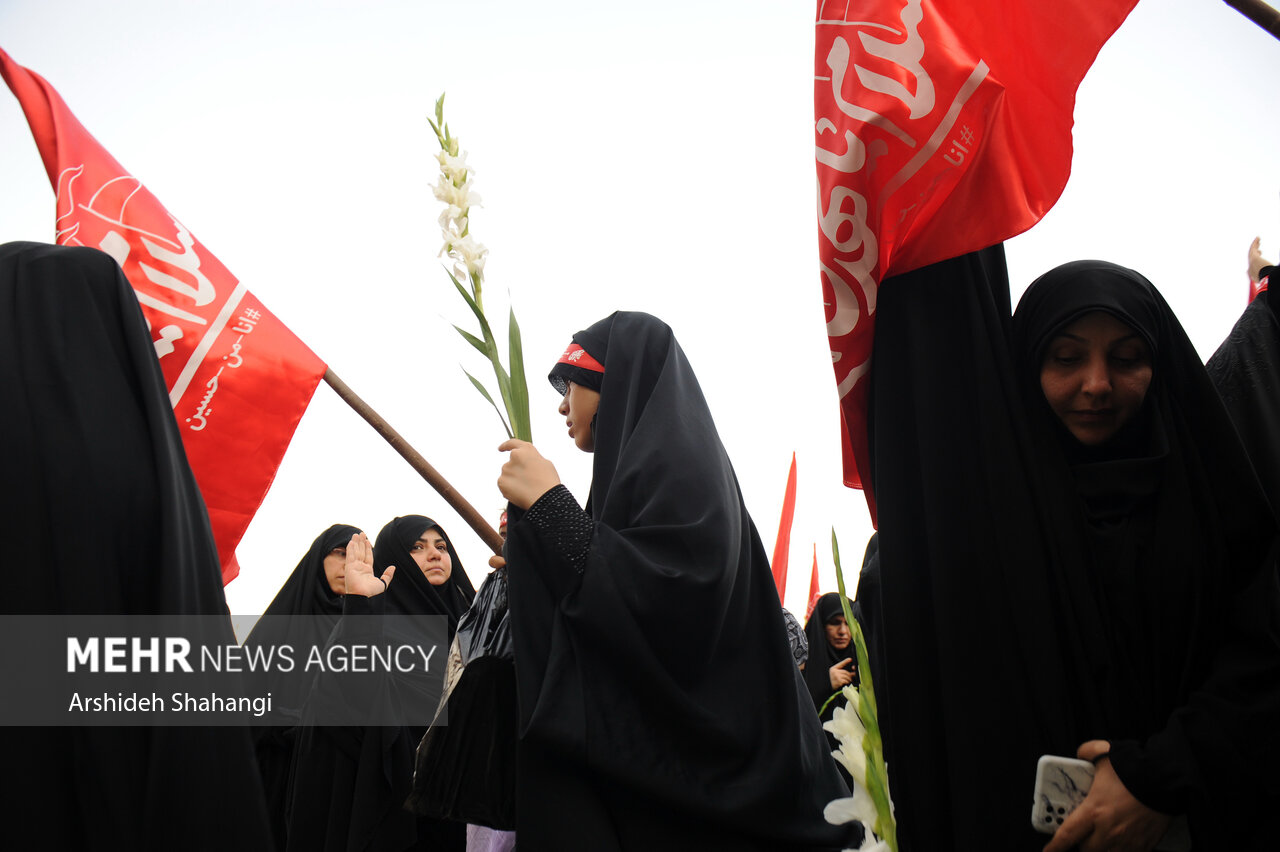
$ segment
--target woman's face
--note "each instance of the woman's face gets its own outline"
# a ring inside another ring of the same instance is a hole
[[[435,528],[426,530],[410,548],[410,554],[431,585],[440,586],[450,578],[452,567],[446,541]]]
[[[592,432],[591,425],[597,411],[600,397],[599,392],[569,381],[568,387],[558,409],[559,414],[565,416],[569,435],[580,450],[590,453],[594,452],[594,436]]]
[[[1141,410],[1152,379],[1152,357],[1145,339],[1132,328],[1109,313],[1097,311],[1084,315],[1061,330],[1049,343],[1041,368],[1041,387],[1051,409],[1072,435],[1085,446],[1098,446],[1106,443]]]
[[[346,556],[346,545],[341,545],[334,548],[324,557],[323,566],[326,579],[331,590],[336,594],[345,595],[345,581],[344,577]]]
[[[851,642],[851,633],[844,615],[839,613],[825,624],[827,640],[832,647],[838,650],[845,650]]]

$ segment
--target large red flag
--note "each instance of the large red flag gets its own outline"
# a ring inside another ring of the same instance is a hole
[[[793,456],[788,477],[779,527],[771,564],[772,571],[780,602],[784,600],[789,558],[789,547],[794,515],[796,496],[796,479],[797,473],[795,452]]]
[[[1077,88],[1102,46],[1133,8],[1137,0],[930,0],[818,0],[815,47],[815,131],[821,276],[831,351],[841,403],[845,482],[854,488],[870,484],[865,412],[877,289],[884,278],[1000,242],[1031,227],[1057,202],[1070,172],[1072,115]]]
[[[151,331],[190,462],[207,506],[222,565],[224,584],[237,575],[235,548],[269,488],[297,424],[327,367],[258,301],[138,180],[129,174],[79,123],[53,87],[0,50],[0,72],[22,106],[56,195],[56,243],[99,248],[115,258],[133,286]]]

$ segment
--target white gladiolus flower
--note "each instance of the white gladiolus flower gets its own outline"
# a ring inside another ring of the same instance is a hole
[[[440,165],[441,171],[455,184],[461,184],[466,181],[468,174],[474,173],[474,169],[466,164],[466,153],[462,152],[458,156],[454,156],[441,149],[435,156]]]
[[[460,234],[466,231],[469,223],[466,210],[450,204],[445,209],[437,220],[443,232]]]
[[[824,819],[829,823],[837,825],[844,824],[855,821],[862,823],[868,830],[868,835],[872,834],[869,828],[875,824],[877,816],[875,806],[865,788],[860,785],[855,784],[852,797],[835,799],[824,808]]]
[[[442,174],[433,189],[433,193],[436,199],[446,204],[465,211],[474,206],[480,206],[481,202],[480,196],[472,190],[472,184],[470,180],[465,181],[462,185],[456,185],[448,178]]]
[[[834,755],[859,785],[865,785],[867,774],[867,759],[863,743],[867,732],[854,708],[858,704],[858,693],[851,687],[846,687],[844,692],[849,705],[834,708],[831,720],[823,724],[823,728],[835,736],[840,745]]]

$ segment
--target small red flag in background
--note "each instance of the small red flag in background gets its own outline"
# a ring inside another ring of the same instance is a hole
[[[85,130],[47,80],[16,63],[0,49],[0,72],[22,106],[56,195],[56,243],[99,248],[117,259],[135,290],[151,331],[190,463],[208,509],[226,584],[239,573],[234,551],[271,485],[284,452],[327,366],[266,309],[213,255]]]
[[[796,478],[797,474],[795,453],[793,452],[777,537],[771,563],[772,571],[780,602],[784,601],[789,558],[789,546],[794,517],[796,494]]]
[[[1071,164],[1073,111],[1077,88],[1102,46],[1133,8],[1137,0],[1058,0],[1054,2],[1009,2],[1002,0],[826,0],[817,2],[815,50],[815,131],[821,276],[829,340],[840,398],[846,485],[869,487],[866,405],[877,289],[883,278],[998,243],[1029,228],[1051,208],[1065,187]],[[874,495],[866,493],[874,516]]]
[[[815,543],[814,550],[811,578],[809,593],[809,598],[806,613],[806,622],[811,615],[821,595],[818,577],[818,567]]]

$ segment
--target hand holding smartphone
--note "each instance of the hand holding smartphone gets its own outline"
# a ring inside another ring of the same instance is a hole
[[[1054,834],[1065,819],[1087,796],[1093,782],[1095,767],[1090,761],[1053,755],[1043,755],[1038,759],[1031,817],[1032,827],[1040,833]],[[1189,832],[1185,816],[1177,816],[1154,849],[1158,852],[1190,852],[1191,848]]]

